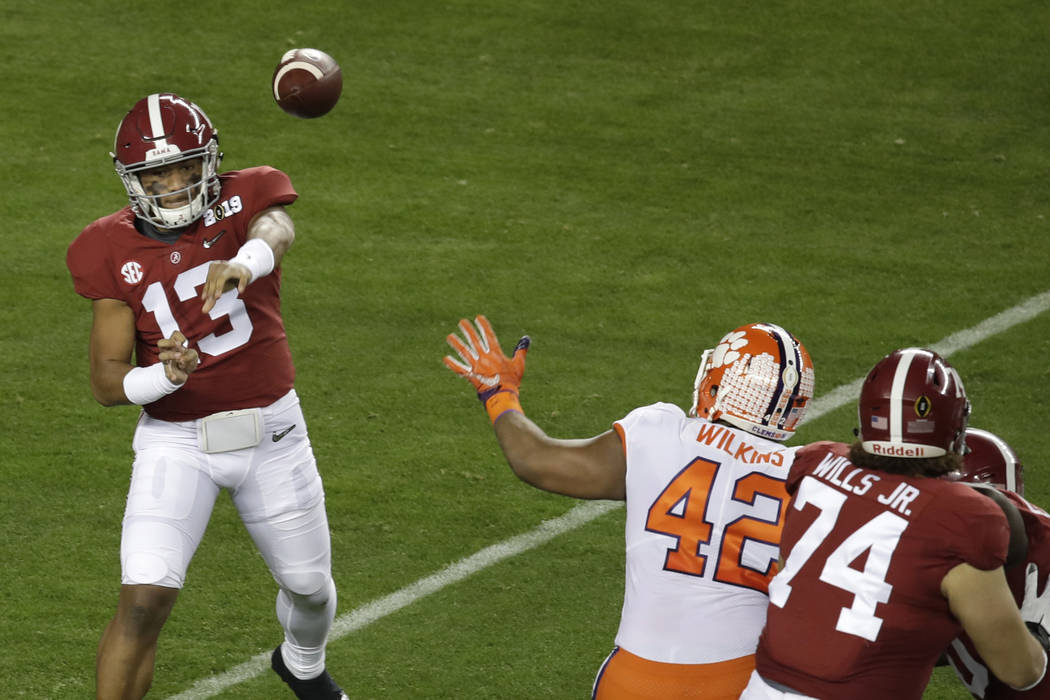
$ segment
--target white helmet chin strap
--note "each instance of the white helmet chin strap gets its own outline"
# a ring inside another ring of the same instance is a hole
[[[194,183],[180,190],[159,195],[146,195],[136,174],[127,174],[125,178],[131,192],[139,216],[155,226],[165,229],[175,229],[190,225],[200,217],[205,206],[206,181]],[[183,193],[189,198],[189,203],[176,207],[164,207],[160,205],[160,199]]]
[[[150,206],[154,214],[152,221],[156,224],[158,219],[163,222],[162,228],[173,229],[189,225],[199,218],[203,203],[203,195],[198,195],[188,204],[173,208],[165,208],[151,202]]]

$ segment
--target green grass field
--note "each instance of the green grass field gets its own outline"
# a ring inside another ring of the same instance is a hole
[[[205,5],[0,2],[4,263],[0,319],[3,488],[0,492],[0,671],[6,698],[91,698],[96,640],[115,607],[119,578],[118,545],[136,409],[98,407],[87,386],[90,303],[76,296],[64,265],[65,247],[85,225],[126,202],[108,157],[116,125],[131,104],[152,91],[174,91],[201,104],[220,131],[225,170],[266,163],[287,171],[302,196],[291,210],[299,238],[284,262],[284,312],[298,371],[297,383],[327,490],[341,613],[349,613],[574,508],[575,501],[531,490],[511,475],[469,386],[442,367],[446,336],[461,317],[485,312],[506,344],[527,332],[534,338],[521,398],[530,415],[553,436],[596,435],[636,406],[660,400],[687,405],[700,351],[736,325],[761,320],[779,322],[803,340],[816,362],[818,397],[857,378],[895,347],[933,344],[1049,289],[1050,5],[1029,0],[712,3],[611,0],[268,2]],[[615,635],[622,598],[622,509],[615,509],[542,545],[494,564],[334,640],[327,656],[333,673],[354,698],[583,698]],[[280,640],[269,576],[224,495],[221,499],[159,648],[153,698],[170,698],[271,648]],[[974,403],[972,424],[1004,435],[1024,459],[1030,500],[1050,506],[1047,392],[1050,385],[1050,315],[1043,313],[952,354]],[[301,45],[324,49],[343,65],[345,94],[334,112],[319,120],[294,120],[274,105],[268,82],[282,52]],[[796,440],[850,439],[856,414],[846,405],[805,424]],[[289,696],[269,671],[215,694],[226,700],[270,700]],[[953,677],[938,670],[924,699],[967,698]]]

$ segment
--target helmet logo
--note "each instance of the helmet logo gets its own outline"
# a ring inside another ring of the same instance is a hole
[[[203,144],[204,140],[203,136],[206,126],[202,123],[198,123],[195,128],[191,128],[191,126],[188,122],[185,127],[187,133],[192,133],[196,135],[199,144]]]
[[[135,284],[141,281],[142,277],[142,267],[137,261],[130,261],[125,263],[120,269],[120,273],[124,280],[129,284]]]
[[[748,344],[744,331],[737,331],[726,335],[715,349],[711,361],[711,367],[716,368],[726,364],[730,364],[736,361],[740,356],[739,350]]]
[[[921,418],[925,418],[931,413],[932,405],[928,397],[924,395],[920,395],[915,401],[914,408],[916,415]]]

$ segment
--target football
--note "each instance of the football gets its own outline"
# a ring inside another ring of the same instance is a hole
[[[332,110],[340,98],[342,90],[342,72],[337,62],[325,52],[310,48],[287,50],[274,70],[272,82],[273,95],[277,104],[287,113],[303,119],[320,117]]]

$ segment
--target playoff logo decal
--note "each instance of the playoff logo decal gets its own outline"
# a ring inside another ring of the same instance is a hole
[[[914,408],[916,415],[921,418],[927,417],[931,411],[932,407],[930,400],[925,395],[921,395],[915,400]]]

